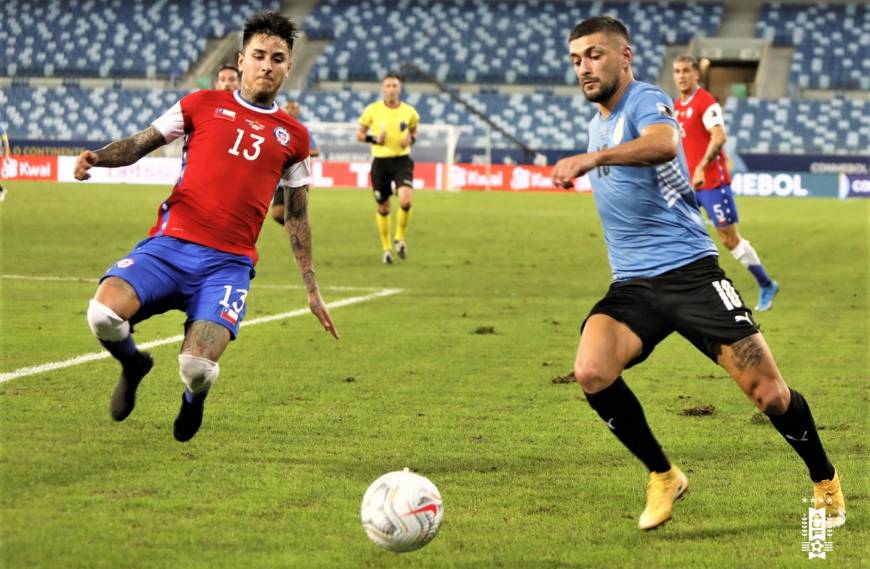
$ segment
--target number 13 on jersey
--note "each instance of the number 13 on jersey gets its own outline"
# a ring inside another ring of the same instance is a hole
[[[250,143],[250,146],[242,149],[240,154],[240,146],[241,146],[246,133],[243,129],[236,129],[238,134],[234,144],[228,151],[229,154],[236,156],[242,156],[248,160],[255,160],[259,155],[261,150],[260,146],[264,142],[265,138],[254,134],[247,135],[254,141]]]

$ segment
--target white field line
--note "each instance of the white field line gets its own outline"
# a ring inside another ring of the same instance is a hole
[[[98,283],[100,279],[96,278],[66,277],[60,276],[45,276],[6,274],[1,274],[0,278],[10,280],[42,281],[59,282],[90,283]],[[252,289],[300,290],[304,289],[304,285],[280,284],[260,284],[253,280],[252,285]],[[341,286],[327,286],[320,286],[321,290],[346,291],[378,291],[383,289],[375,287]]]
[[[111,357],[107,351],[101,351],[81,355],[70,359],[21,368],[8,372],[0,373],[0,383],[20,378],[74,366]],[[333,309],[399,294],[402,289],[383,289],[370,294],[355,296],[340,300],[327,303],[328,308]],[[243,321],[241,327],[250,326],[311,314],[308,307]],[[184,335],[177,335],[143,343],[137,346],[141,349],[148,349],[159,346],[183,342]]]

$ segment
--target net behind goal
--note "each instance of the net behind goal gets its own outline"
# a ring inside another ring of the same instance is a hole
[[[369,162],[371,157],[369,145],[357,141],[356,136],[359,127],[358,123],[348,122],[343,123],[327,122],[305,122],[321,153],[321,158],[328,161],[351,162]],[[411,151],[411,157],[416,162],[430,162],[446,164],[448,172],[453,163],[460,134],[460,126],[445,124],[421,124],[417,131],[417,139]],[[449,185],[449,176],[445,176],[445,183]],[[446,190],[452,189],[445,186]]]

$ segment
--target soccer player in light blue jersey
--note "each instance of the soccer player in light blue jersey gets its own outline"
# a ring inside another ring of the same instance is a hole
[[[0,144],[2,144],[2,155],[4,159],[11,157],[11,151],[8,136],[4,127],[0,124]],[[0,186],[0,201],[4,201],[6,195],[5,190],[1,184]]]
[[[676,331],[725,369],[806,463],[814,486],[814,498],[827,507],[829,528],[845,524],[845,504],[838,477],[823,448],[809,407],[802,395],[785,384],[771,352],[735,288],[718,265],[716,249],[707,232],[690,184],[671,99],[660,88],[634,80],[632,70],[633,51],[626,26],[614,17],[594,17],[577,24],[569,38],[570,57],[585,98],[597,105],[597,114],[590,123],[588,152],[562,159],[554,166],[553,179],[557,187],[571,187],[573,179],[588,173],[604,233],[614,280],[607,293],[592,309],[584,322],[573,371],[589,402],[614,434],[649,470],[646,507],[639,520],[640,529],[652,529],[671,519],[673,503],[689,489],[686,475],[668,460],[646,421],[641,405],[621,376],[624,370],[645,360],[659,342]]]

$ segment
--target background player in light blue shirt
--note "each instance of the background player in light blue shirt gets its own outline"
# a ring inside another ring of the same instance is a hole
[[[555,185],[571,188],[573,179],[588,172],[604,230],[614,280],[604,298],[593,307],[583,327],[573,371],[590,404],[617,437],[649,470],[646,507],[639,520],[640,529],[652,529],[671,519],[673,503],[689,489],[686,475],[668,460],[647,423],[641,405],[621,376],[623,371],[647,358],[657,343],[676,331],[726,370],[805,462],[814,485],[814,498],[827,505],[828,528],[845,524],[845,504],[837,475],[822,446],[808,404],[802,395],[785,384],[770,350],[739,295],[717,263],[716,251],[703,223],[689,181],[670,99],[658,88],[634,80],[631,67],[633,54],[628,31],[622,22],[612,17],[595,17],[579,23],[569,37],[570,57],[586,99],[597,104],[597,114],[591,122],[588,152],[560,160],[553,169]]]
[[[7,134],[5,128],[0,124],[0,145],[2,145],[2,155],[3,159],[11,157],[11,151]],[[5,190],[1,184],[0,186],[0,201],[5,201]]]

